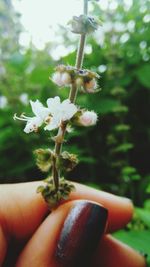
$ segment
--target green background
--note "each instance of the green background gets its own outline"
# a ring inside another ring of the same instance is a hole
[[[100,10],[98,3],[93,3],[93,13],[101,19],[103,24],[98,33],[88,37],[87,41],[92,53],[85,53],[84,67],[98,72],[101,77],[98,82],[99,86],[102,90],[96,94],[79,94],[77,101],[77,105],[96,111],[99,115],[97,126],[84,129],[77,128],[67,136],[67,142],[65,146],[68,151],[79,154],[80,163],[72,172],[68,174],[67,178],[122,196],[131,198],[137,208],[132,222],[124,229],[115,234],[116,237],[130,245],[139,251],[150,254],[150,159],[149,155],[150,149],[150,40],[150,0],[134,0],[130,8],[126,9],[124,1],[118,1],[118,7],[114,11],[109,9],[105,11]],[[53,72],[55,66],[61,63],[74,65],[77,43],[77,39],[72,38],[73,34],[60,27],[58,34],[63,37],[63,46],[68,47],[72,45],[75,51],[56,61],[51,56],[51,50],[59,45],[55,42],[46,44],[45,49],[39,51],[31,43],[30,48],[26,49],[19,44],[19,35],[23,29],[19,20],[19,14],[16,14],[10,1],[0,0],[0,96],[6,96],[8,103],[4,108],[0,107],[0,183],[13,183],[45,178],[45,177],[36,166],[33,150],[40,147],[53,147],[50,133],[41,131],[37,134],[33,133],[28,135],[23,132],[24,124],[13,120],[13,113],[21,114],[21,112],[32,115],[29,104],[25,105],[20,100],[20,95],[25,92],[31,100],[39,99],[44,105],[47,98],[59,94],[64,100],[68,95],[68,87],[60,90],[48,79]]]

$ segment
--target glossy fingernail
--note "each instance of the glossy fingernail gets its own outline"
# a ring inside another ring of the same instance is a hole
[[[104,233],[106,227],[108,212],[105,208],[92,202],[86,201],[77,201],[70,211],[63,225],[59,238],[57,245],[56,252],[56,257],[61,266],[67,267],[88,266],[92,257],[94,252],[98,245],[101,237]]]

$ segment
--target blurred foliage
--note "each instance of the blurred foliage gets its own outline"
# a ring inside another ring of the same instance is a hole
[[[84,66],[99,73],[101,77],[98,84],[102,90],[96,95],[80,94],[77,101],[78,105],[94,110],[99,114],[99,122],[95,128],[82,129],[78,128],[67,136],[68,140],[63,149],[67,146],[70,153],[79,154],[80,163],[72,173],[68,175],[68,178],[123,196],[130,197],[137,207],[133,221],[126,230],[119,231],[115,236],[141,251],[149,253],[150,235],[150,203],[148,199],[150,195],[150,163],[149,159],[150,143],[150,118],[149,114],[150,98],[150,12],[150,0],[134,0],[131,6],[126,5],[126,1],[118,0],[115,9],[100,10],[98,2],[93,2],[93,12],[103,21],[103,25],[94,37],[88,37],[88,51],[85,56]],[[68,88],[59,91],[49,78],[58,63],[75,64],[75,50],[56,61],[51,57],[51,51],[60,47],[56,42],[47,44],[44,50],[39,51],[31,44],[29,49],[22,47],[19,43],[19,35],[22,30],[19,21],[19,15],[14,12],[11,1],[1,0],[0,5],[0,80],[0,96],[5,96],[8,102],[5,108],[0,101],[0,183],[35,180],[45,178],[35,164],[35,160],[32,151],[38,148],[52,147],[50,136],[47,132],[27,135],[22,130],[24,125],[13,121],[13,114],[17,112],[19,114],[23,111],[29,115],[31,111],[27,99],[39,99],[44,103],[48,97],[52,97],[58,94],[63,98],[68,97]],[[75,47],[77,43],[73,35],[65,31],[61,26],[58,34],[62,35],[64,47]]]

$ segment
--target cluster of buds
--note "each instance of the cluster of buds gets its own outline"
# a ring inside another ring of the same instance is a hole
[[[44,180],[45,184],[46,185],[42,185],[37,188],[37,193],[41,193],[43,197],[48,204],[51,208],[56,208],[56,204],[57,206],[60,202],[60,201],[68,199],[69,196],[71,192],[75,190],[75,189],[74,185],[70,182],[64,179],[65,178],[60,178],[59,183],[59,187],[57,191],[54,185],[53,179],[52,177],[48,177],[48,178]]]
[[[73,33],[80,34],[89,34],[93,32],[98,29],[98,28],[101,24],[101,22],[96,18],[89,16],[85,15],[82,15],[78,16],[73,16],[73,17],[68,23],[71,27],[71,29],[70,29]]]
[[[81,88],[82,91],[89,93],[94,93],[98,91],[97,87],[97,83],[96,79],[100,78],[100,76],[96,73],[86,69],[82,70],[78,69],[75,67],[62,65],[58,65],[56,68],[56,72],[54,73],[52,78],[53,82],[62,87],[63,86],[69,86],[72,84],[76,84],[77,86],[77,87]]]
[[[38,167],[41,171],[46,172],[50,171],[52,167],[53,158],[55,157],[55,153],[51,149],[47,149],[39,148],[34,151],[34,153],[36,157],[36,163]],[[64,151],[63,151],[58,159],[56,157],[56,162],[57,168],[61,169],[64,172],[68,172],[72,171],[77,164],[78,164],[78,160],[77,155],[69,153],[70,152]]]

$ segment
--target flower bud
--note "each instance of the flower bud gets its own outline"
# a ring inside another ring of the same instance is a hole
[[[94,93],[97,86],[97,83],[95,79],[94,79],[90,80],[90,81],[85,83],[84,86],[85,90],[89,93]]]
[[[83,79],[78,77],[76,80],[76,85],[80,87],[83,86]]]
[[[65,72],[63,73],[62,74],[61,80],[63,84],[63,85],[67,85],[71,84],[71,75],[70,77],[69,73]]]
[[[80,125],[85,126],[91,126],[96,124],[97,120],[97,114],[93,111],[84,111],[86,112],[82,112],[84,113],[80,116],[78,121]]]
[[[71,30],[73,33],[82,34],[88,34],[94,32],[99,26],[100,25],[101,25],[100,21],[96,18],[85,15],[82,15],[78,16],[73,16],[72,20],[70,20],[68,24],[72,25],[71,26]]]
[[[68,85],[71,83],[71,75],[70,77],[69,73],[65,72],[62,72],[56,71],[53,75],[52,79],[54,83],[55,83],[59,86],[63,86]]]
[[[59,86],[63,86],[64,85],[62,81],[62,73],[61,73],[57,71],[57,72],[54,73],[52,78],[53,82],[57,84]]]

